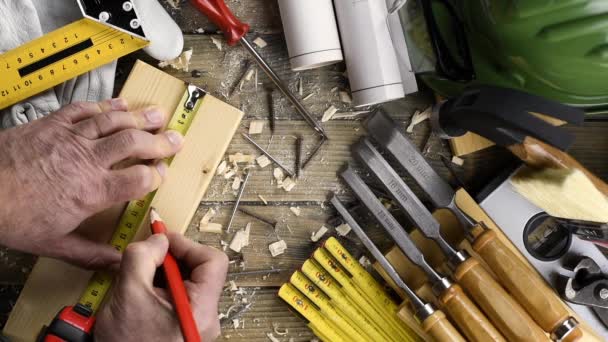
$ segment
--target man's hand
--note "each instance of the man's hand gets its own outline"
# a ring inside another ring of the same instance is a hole
[[[98,315],[94,333],[96,342],[117,341],[184,341],[167,290],[153,287],[153,280],[156,270],[162,263],[169,247],[176,259],[183,261],[192,271],[189,280],[185,281],[195,319],[203,341],[213,341],[220,335],[220,327],[218,316],[218,304],[228,270],[228,258],[225,254],[216,249],[193,242],[178,234],[170,234],[168,239],[164,234],[156,234],[144,241],[130,244],[125,250],[118,279],[111,297]]]
[[[90,268],[97,268],[117,265],[120,260],[120,254],[107,244],[93,242],[74,232],[81,222],[92,215],[121,202],[142,197],[159,186],[167,167],[163,163],[151,164],[141,163],[118,169],[115,165],[127,159],[155,160],[174,155],[181,147],[183,138],[178,132],[152,133],[165,125],[169,115],[153,108],[132,112],[127,112],[127,103],[119,98],[98,103],[76,103],[65,107],[49,116],[25,125],[0,132],[0,243],[5,246],[34,254],[59,258]]]

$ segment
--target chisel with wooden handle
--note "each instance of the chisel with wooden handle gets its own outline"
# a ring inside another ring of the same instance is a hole
[[[464,342],[465,340],[448,320],[443,312],[435,309],[432,304],[423,302],[410,287],[406,285],[397,272],[359,225],[339,199],[334,194],[331,199],[332,204],[359,238],[364,245],[391,278],[399,288],[401,288],[408,297],[410,303],[414,310],[414,314],[421,324],[424,331],[434,338],[438,342]]]
[[[574,341],[582,337],[582,332],[575,319],[571,317],[566,309],[554,292],[539,275],[532,270],[510,249],[497,237],[496,233],[491,230],[483,228],[482,224],[473,222],[457,206],[455,202],[455,191],[433,169],[414,145],[398,130],[396,125],[390,117],[385,113],[378,111],[369,118],[364,124],[370,136],[391,154],[419,185],[437,208],[446,208],[454,214],[465,229],[474,249],[492,269],[502,284],[516,300],[520,303],[543,330],[550,333],[554,340]]]
[[[412,191],[373,146],[369,139],[365,138],[353,146],[353,153],[385,187],[398,204],[426,237],[435,241],[447,257],[449,266],[453,271],[453,277],[477,303],[497,328],[511,341],[524,341],[528,340],[541,341],[545,339],[545,334],[522,307],[517,303],[477,260],[464,251],[457,251],[442,237],[439,223],[419,200]]]
[[[433,289],[444,309],[468,339],[475,341],[506,341],[503,337],[487,318],[468,297],[459,285],[454,283],[447,277],[443,276],[437,272],[429,265],[424,256],[411,239],[404,229],[381,203],[371,190],[349,165],[340,175],[362,203],[373,215],[390,235],[397,245],[411,262],[421,268],[427,275],[433,285]]]

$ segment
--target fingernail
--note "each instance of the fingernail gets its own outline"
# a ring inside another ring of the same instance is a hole
[[[167,170],[167,164],[163,161],[162,161],[156,164],[156,166],[157,170],[162,178],[164,178],[166,174]]]
[[[121,98],[115,98],[110,100],[111,106],[113,110],[118,111],[127,109],[127,105],[126,100],[125,100]]]
[[[167,131],[165,133],[170,142],[174,145],[178,146],[182,143],[184,138],[183,137],[179,132],[175,131]]]
[[[144,116],[147,121],[152,124],[154,124],[162,122],[163,118],[163,114],[156,108],[150,108],[145,111]]]

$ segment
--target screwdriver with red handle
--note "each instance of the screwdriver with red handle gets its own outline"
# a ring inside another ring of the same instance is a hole
[[[193,5],[204,14],[217,26],[224,32],[228,45],[232,46],[240,42],[243,47],[252,55],[257,63],[279,89],[295,107],[298,112],[308,123],[312,127],[325,139],[328,138],[320,124],[307,110],[288,88],[275,72],[255,49],[252,43],[247,39],[246,35],[251,27],[247,24],[243,23],[232,13],[223,0],[192,0]]]

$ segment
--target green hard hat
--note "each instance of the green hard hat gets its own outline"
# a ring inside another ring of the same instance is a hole
[[[449,51],[437,52],[437,44],[433,43],[438,65],[436,71],[419,74],[421,79],[440,95],[450,97],[458,95],[467,85],[487,84],[518,89],[567,104],[583,108],[589,113],[608,112],[608,0],[469,0],[455,1],[421,0],[431,6],[424,14],[432,41],[432,23]],[[465,71],[470,68],[471,74],[447,72],[441,67],[440,58],[451,53]],[[455,25],[461,27],[464,43],[456,34]],[[460,42],[458,47],[454,47],[455,42]],[[464,44],[466,53],[458,53],[463,51]]]

